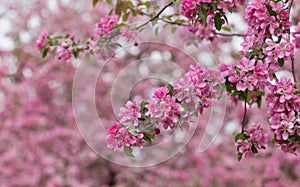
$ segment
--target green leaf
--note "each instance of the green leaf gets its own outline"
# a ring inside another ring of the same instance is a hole
[[[208,10],[208,4],[206,3],[201,3],[201,7],[206,10],[207,8]]]
[[[152,139],[148,136],[150,135],[144,134],[143,139],[148,142],[149,145],[152,145]]]
[[[127,3],[128,7],[134,9],[134,5],[131,1],[127,1]]]
[[[51,57],[54,58],[57,50],[57,47],[54,47],[51,52]]]
[[[254,154],[258,153],[258,151],[254,145],[252,145],[251,149],[253,153],[256,153]]]
[[[142,101],[140,105],[140,110],[142,113],[145,109],[145,106],[149,103],[145,101]]]
[[[218,14],[216,14],[214,18],[215,26],[218,31],[220,31],[222,27],[222,20]]]
[[[230,92],[236,88],[234,87],[233,87],[231,83],[227,80],[225,83],[226,91]]]
[[[129,157],[134,158],[134,155],[132,153],[132,148],[129,146],[124,146],[124,153]]]
[[[201,9],[199,10],[198,11],[198,17],[201,19],[202,23],[206,24],[207,16],[207,12],[205,10]]]
[[[251,95],[248,89],[247,88],[246,95],[246,103],[249,104],[251,103],[251,99],[252,99]]]
[[[151,5],[149,1],[145,2],[144,5],[145,5],[147,9],[149,9]]]
[[[46,57],[49,50],[49,48],[45,46],[44,47],[43,46],[40,52],[40,54],[41,58],[45,58]]]
[[[132,135],[137,136],[139,132],[136,130],[131,129],[129,130],[128,130]]]
[[[243,154],[239,152],[238,151],[237,158],[239,162],[242,158]]]
[[[177,28],[178,27],[172,27],[171,32],[173,34],[176,32]]]
[[[240,68],[236,67],[235,66],[235,71],[238,73],[240,73]]]
[[[180,115],[177,117],[179,118],[178,121],[178,125],[181,126],[182,126],[183,120],[182,116]]]
[[[170,84],[168,84],[169,95],[172,96],[173,96],[174,92],[174,87]]]
[[[96,4],[100,1],[98,0],[93,0],[93,5],[95,8]]]
[[[130,12],[126,12],[128,13],[123,14],[122,19],[123,22],[126,22],[128,19]]]
[[[231,28],[227,26],[223,26],[222,29],[223,30],[229,32],[231,32]]]
[[[284,65],[284,59],[282,58],[278,58],[278,60],[280,67],[283,67]]]
[[[155,10],[160,8],[160,6],[158,5],[154,5],[153,9]]]
[[[240,133],[236,135],[235,138],[235,142],[236,142],[241,139],[241,140],[245,140],[246,138],[244,133]]]
[[[262,97],[260,96],[257,97],[257,103],[259,109],[261,107]]]
[[[274,145],[276,141],[277,137],[276,139],[276,135],[275,134],[272,140],[272,144]]]
[[[224,14],[223,16],[227,24],[229,24],[227,16]]]
[[[230,96],[234,97],[240,94],[242,92],[236,91],[230,94],[232,95]]]
[[[217,3],[215,2],[211,2],[211,7],[215,10],[217,10]]]
[[[74,48],[73,50],[73,54],[76,59],[78,58],[78,52],[77,48]]]

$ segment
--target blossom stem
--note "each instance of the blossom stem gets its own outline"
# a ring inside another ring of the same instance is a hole
[[[294,63],[294,59],[295,58],[291,57],[292,69],[293,79],[296,84],[297,81],[295,71]]]
[[[241,133],[245,132],[244,131],[245,126],[246,122],[247,107],[247,98],[246,100],[249,91],[247,89],[246,94],[244,105],[244,111],[242,123],[242,132]]]

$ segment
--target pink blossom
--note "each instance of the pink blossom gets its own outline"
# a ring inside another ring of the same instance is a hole
[[[36,42],[36,48],[40,51],[45,44],[45,40],[46,38],[49,34],[47,30],[46,30],[42,32]]]
[[[119,19],[119,16],[113,15],[115,16],[107,16],[103,18],[101,18],[99,22],[96,25],[95,31],[93,32],[95,32],[95,36],[98,37],[103,36],[101,35],[106,35],[111,31],[112,31]]]
[[[119,117],[121,117],[120,122],[124,125],[131,125],[138,126],[138,119],[141,117],[140,108],[134,100],[134,102],[130,101],[128,101],[125,107],[120,108]]]

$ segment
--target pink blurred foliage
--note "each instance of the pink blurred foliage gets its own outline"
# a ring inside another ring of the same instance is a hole
[[[35,43],[40,32],[46,29],[50,32],[71,32],[82,38],[90,36],[96,22],[107,13],[103,11],[106,7],[99,9],[93,9],[91,3],[81,0],[72,1],[66,4],[61,1],[56,1],[59,9],[51,10],[48,3],[53,0],[45,1],[19,1],[13,0],[5,2],[3,6],[8,11],[0,13],[8,18],[13,28],[7,35],[13,42],[12,49],[0,49],[0,92],[3,97],[0,101],[1,105],[0,112],[0,186],[99,186],[103,187],[114,186],[118,187],[137,186],[147,187],[158,186],[201,186],[205,187],[216,186],[298,186],[300,181],[300,158],[293,155],[285,154],[278,149],[273,148],[270,142],[267,150],[254,158],[248,159],[244,162],[238,162],[235,155],[236,149],[233,139],[235,133],[239,131],[239,127],[233,132],[227,132],[227,127],[235,119],[239,125],[242,121],[242,105],[236,105],[232,102],[227,103],[227,112],[223,128],[219,136],[221,140],[217,142],[206,151],[201,154],[197,153],[199,142],[209,116],[208,112],[204,112],[198,128],[191,142],[177,155],[171,159],[159,165],[145,168],[130,168],[118,166],[103,159],[91,150],[80,135],[74,119],[72,104],[72,87],[74,74],[76,67],[71,63],[63,63],[57,60],[41,59],[35,48]],[[109,96],[106,90],[111,86],[112,81],[99,80],[96,93],[100,99],[96,101],[98,109],[107,113],[98,113],[108,124],[113,121],[112,110],[108,100]],[[220,39],[213,44],[209,46],[212,51],[216,51],[217,57],[222,58],[221,45],[232,44],[230,39]],[[253,107],[249,114],[252,121],[265,121],[265,113]],[[190,62],[185,56],[175,55],[173,51],[169,51],[173,56],[186,70]],[[107,71],[119,72],[125,63],[119,62],[110,66]],[[135,92],[146,98],[147,93],[142,92],[148,87],[144,85],[136,88]],[[32,27],[26,20],[37,16],[40,24]],[[28,32],[30,36],[29,42],[22,41],[21,32]],[[126,60],[138,58],[141,54],[134,56],[126,55]],[[299,49],[295,54],[295,59],[299,59],[300,55]],[[266,103],[262,103],[262,110],[267,111]],[[266,130],[269,126],[266,122],[261,124]],[[296,69],[299,76],[299,63],[296,63]],[[146,54],[152,52],[145,49],[141,53]],[[198,49],[190,53],[196,57]],[[160,41],[165,42],[166,38],[162,37]]]

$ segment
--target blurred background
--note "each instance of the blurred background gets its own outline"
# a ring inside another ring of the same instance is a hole
[[[300,185],[300,157],[284,153],[269,142],[268,150],[255,157],[238,162],[236,158],[236,149],[234,143],[234,136],[240,129],[242,106],[236,106],[232,102],[228,103],[223,127],[214,144],[201,154],[196,151],[210,115],[209,111],[202,116],[194,137],[183,150],[167,161],[155,166],[140,168],[133,168],[117,165],[102,158],[89,147],[81,136],[75,122],[72,105],[72,88],[75,72],[80,62],[76,61],[69,63],[50,58],[42,59],[34,44],[42,30],[47,30],[51,33],[74,33],[78,38],[87,39],[91,34],[95,25],[110,10],[103,1],[94,9],[91,1],[83,0],[30,0],[24,1],[16,0],[2,1],[0,3],[0,178],[0,186],[51,186],[132,187],[136,186],[147,187],[177,187],[187,186],[196,187],[251,186],[255,187],[264,186],[272,187],[289,186],[295,187]],[[125,55],[108,65],[105,70],[108,74],[99,77],[96,89],[96,105],[102,120],[108,126],[116,120],[109,98],[109,93],[115,77],[110,74],[117,75],[128,62],[147,56],[162,56],[177,63],[183,70],[187,70],[191,61],[174,51],[162,47],[161,49],[146,48]],[[209,50],[213,52],[213,58],[206,48],[185,47],[191,56],[205,67],[214,67],[220,62],[230,63],[239,58],[235,54],[240,38],[222,38],[211,44],[207,44]],[[138,95],[143,98],[148,98],[154,87],[161,86],[164,82],[151,80],[145,81],[135,86],[130,97]],[[145,33],[140,37],[161,42],[174,43],[183,47],[184,43],[175,38],[170,39],[170,33],[160,31],[160,37],[154,37],[152,33]],[[261,121],[268,131],[267,114],[263,106],[262,111],[257,111],[254,107],[249,114],[252,121]],[[173,73],[168,76],[175,78],[181,73]],[[142,67],[141,72],[145,72],[150,67]],[[239,20],[243,17],[234,14],[235,19]],[[299,50],[295,53],[299,56]]]

